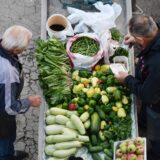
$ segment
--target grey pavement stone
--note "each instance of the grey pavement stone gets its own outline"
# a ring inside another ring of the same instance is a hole
[[[16,145],[15,149],[17,150],[21,150],[24,151],[25,149],[26,144],[23,142],[17,142]]]

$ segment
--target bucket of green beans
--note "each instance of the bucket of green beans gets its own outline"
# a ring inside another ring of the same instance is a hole
[[[94,66],[99,60],[103,58],[103,51],[99,38],[96,34],[92,33],[81,33],[83,34],[78,34],[72,37],[68,40],[66,48],[67,48],[67,52],[74,66],[74,68],[78,69],[85,68],[90,68]]]

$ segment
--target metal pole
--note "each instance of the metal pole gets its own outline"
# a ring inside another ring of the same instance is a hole
[[[46,35],[47,37],[46,32],[46,28],[47,14],[47,1],[49,0],[41,0],[41,39],[46,39]]]
[[[132,11],[135,12],[136,10],[136,0],[132,0]]]

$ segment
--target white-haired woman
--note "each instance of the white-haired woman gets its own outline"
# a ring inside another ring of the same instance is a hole
[[[18,60],[18,56],[17,55],[22,53],[25,50],[32,38],[32,34],[29,30],[22,26],[15,25],[7,29],[3,35],[2,39],[0,42],[0,160],[7,160],[22,159],[24,158],[22,154],[18,157],[14,156],[15,153],[13,144],[16,138],[16,122],[15,117],[17,114],[24,113],[28,110],[30,106],[36,107],[40,106],[41,102],[41,97],[39,96],[29,96],[24,99],[19,99],[20,94],[22,90],[23,86],[22,66]]]

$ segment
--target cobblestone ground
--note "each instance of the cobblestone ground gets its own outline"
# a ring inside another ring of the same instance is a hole
[[[33,38],[36,39],[39,37],[40,33],[40,27],[41,22],[40,11],[41,11],[40,0],[0,0],[0,35],[10,26],[15,24],[22,25],[26,27],[31,30],[33,34]],[[26,160],[37,160],[38,158],[38,127],[39,109],[36,109],[31,107],[25,114],[19,115],[17,117],[17,137],[16,141],[15,146],[16,149],[25,151],[29,153],[29,158]],[[23,53],[20,57],[20,59],[23,65],[25,78],[24,88],[21,97],[23,98],[29,95],[32,95],[39,94],[37,69],[34,57],[34,48],[35,44],[36,43],[32,42],[25,53]]]

